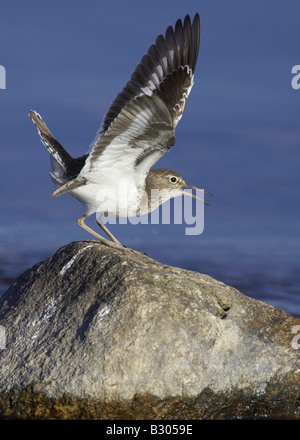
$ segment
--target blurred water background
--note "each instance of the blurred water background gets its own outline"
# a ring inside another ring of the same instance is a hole
[[[91,238],[77,226],[76,219],[83,214],[83,207],[69,195],[53,200],[49,197],[53,190],[48,173],[50,159],[27,115],[30,108],[35,109],[42,115],[52,132],[74,157],[84,154],[93,138],[110,103],[125,84],[134,68],[155,38],[180,17],[199,12],[201,19],[201,43],[195,81],[185,113],[176,130],[176,147],[156,165],[177,170],[190,183],[213,193],[205,210],[205,223],[203,235],[185,236],[185,225],[115,225],[110,228],[119,240],[161,262],[205,273],[235,287],[250,296],[270,303],[300,318],[300,205],[299,200],[300,178],[300,91],[292,88],[292,67],[300,63],[299,40],[300,4],[298,0],[254,0],[243,3],[239,0],[153,1],[146,7],[142,1],[59,1],[12,0],[1,6],[0,29],[0,64],[6,68],[6,90],[0,90],[1,206],[0,241],[0,294],[27,268],[51,255],[61,246],[71,241]],[[88,223],[96,229],[95,220],[91,218]]]

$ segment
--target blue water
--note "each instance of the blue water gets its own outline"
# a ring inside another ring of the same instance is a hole
[[[83,214],[81,205],[67,195],[53,201],[50,196],[53,189],[48,175],[49,159],[27,114],[30,107],[40,112],[56,137],[74,156],[85,153],[109,104],[124,85],[134,67],[158,33],[187,13],[201,12],[201,43],[195,81],[184,116],[177,127],[175,148],[156,165],[171,168],[181,173],[186,181],[214,194],[205,210],[204,234],[197,236],[185,236],[185,225],[116,225],[111,228],[120,241],[147,254],[161,262],[208,274],[238,289],[249,296],[265,301],[300,317],[300,172],[300,126],[299,122],[300,90],[291,88],[292,66],[300,64],[299,45],[300,4],[298,0],[271,0],[254,0],[250,2],[214,0],[192,1],[167,0],[160,3],[158,15],[156,7],[147,8],[139,1],[115,1],[57,2],[31,0],[27,2],[15,0],[1,7],[0,39],[2,48],[0,63],[6,70],[6,90],[0,90],[0,137],[1,159],[0,167],[1,207],[0,238],[0,293],[4,291],[17,276],[33,264],[50,256],[61,246],[71,241],[90,239],[76,224],[76,219]],[[88,223],[96,229],[93,218]]]

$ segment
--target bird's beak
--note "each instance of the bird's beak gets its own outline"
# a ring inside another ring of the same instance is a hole
[[[195,189],[193,190],[201,191],[211,196],[212,196],[212,194],[204,190],[189,184],[185,183],[182,186],[182,188]],[[182,194],[185,195],[186,195],[199,200],[203,202],[204,204],[209,206],[209,204],[195,195],[191,193],[187,192],[182,189]]]

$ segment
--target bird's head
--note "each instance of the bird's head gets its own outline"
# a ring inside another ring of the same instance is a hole
[[[149,190],[158,190],[160,194],[162,199],[161,203],[163,203],[167,200],[177,196],[186,195],[192,197],[201,201],[207,205],[209,204],[197,196],[189,192],[184,191],[184,188],[192,189],[201,191],[207,194],[212,195],[204,190],[196,187],[185,182],[180,174],[175,171],[168,169],[155,169],[150,171],[147,177],[146,184],[146,190],[148,194],[150,194]]]

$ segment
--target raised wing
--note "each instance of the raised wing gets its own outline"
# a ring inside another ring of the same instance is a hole
[[[153,44],[132,73],[131,78],[112,103],[105,116],[101,127],[91,147],[90,152],[85,164],[77,178],[58,189],[53,195],[56,196],[69,191],[88,181],[97,181],[99,177],[103,178],[113,170],[114,176],[123,176],[127,173],[134,175],[137,185],[142,185],[150,168],[164,155],[168,152],[175,142],[175,128],[184,111],[187,99],[193,84],[194,73],[198,54],[200,38],[200,16],[196,14],[192,23],[189,16],[185,17],[184,22],[177,20],[174,30],[170,25],[164,35],[159,35]]]
[[[80,174],[89,180],[98,180],[98,176],[100,172],[103,174],[114,172],[117,176],[119,167],[122,175],[126,175],[134,170],[141,175],[141,180],[145,179],[148,170],[156,163],[158,159],[168,152],[175,142],[174,130],[170,114],[164,102],[156,95],[150,97],[145,94],[131,101],[125,107],[115,119],[105,134],[101,136],[96,142],[88,158],[85,166],[82,170]]]
[[[172,117],[174,128],[183,113],[189,93],[193,84],[193,78],[198,55],[200,39],[200,19],[198,14],[196,14],[192,24],[189,15],[184,18],[184,23],[179,19],[176,23],[175,28],[169,26],[166,31],[165,37],[159,35],[156,40],[155,44],[151,45],[147,54],[144,55],[141,61],[136,67],[129,80],[121,92],[117,96],[106,113],[99,134],[102,135],[107,131],[112,122],[126,105],[132,100],[137,97],[145,94],[149,96],[156,94],[164,101]]]

